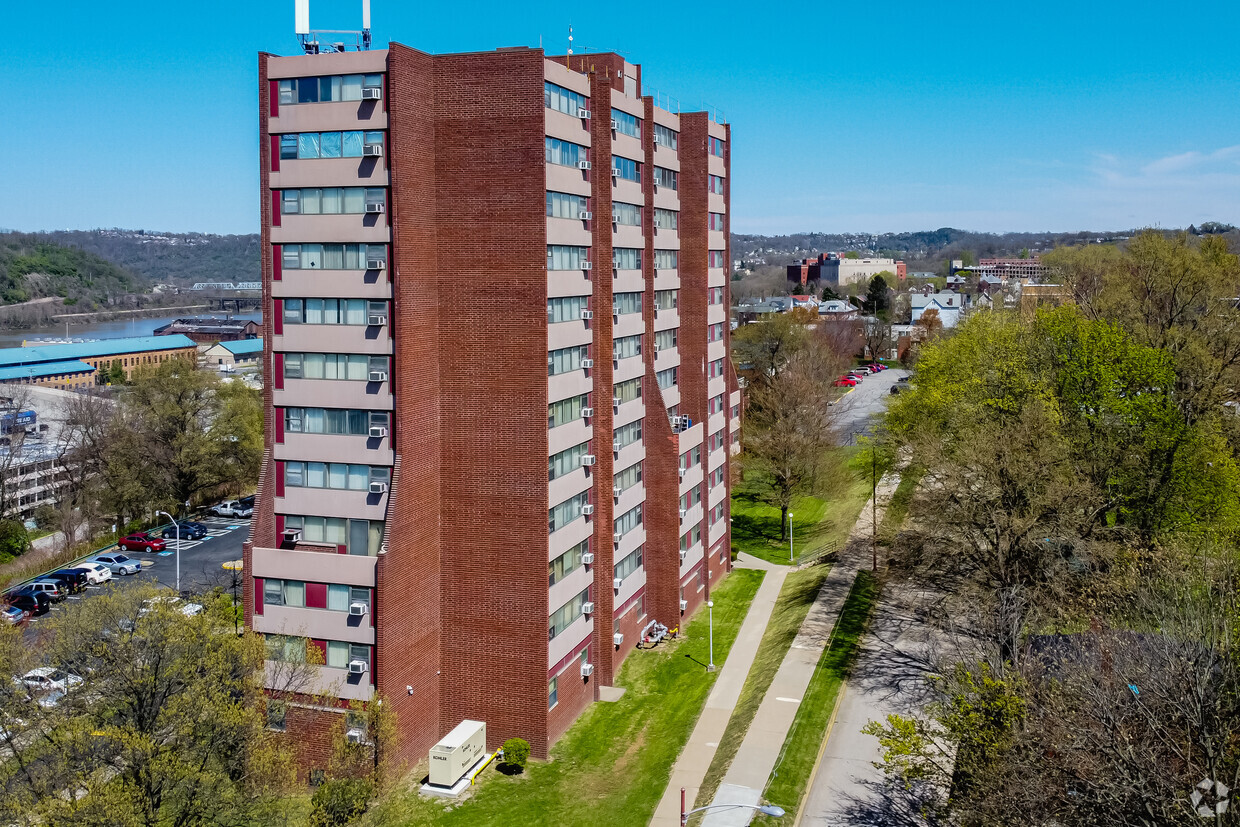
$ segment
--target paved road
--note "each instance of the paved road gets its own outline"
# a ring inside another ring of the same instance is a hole
[[[872,432],[873,424],[883,413],[890,395],[890,390],[900,377],[907,376],[909,372],[898,368],[892,368],[865,378],[854,388],[839,399],[832,407],[833,421],[842,441],[848,443],[852,434],[868,434]]]

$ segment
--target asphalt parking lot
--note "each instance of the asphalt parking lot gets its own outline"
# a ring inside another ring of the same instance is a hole
[[[237,520],[204,516],[193,518],[207,527],[208,535],[203,540],[181,540],[180,557],[180,583],[182,591],[192,594],[202,594],[216,587],[231,589],[234,573],[222,567],[225,562],[242,559],[242,545],[249,536],[249,519]],[[121,552],[144,563],[150,562],[140,573],[130,576],[114,575],[107,585],[89,586],[84,593],[68,597],[65,603],[53,605],[51,612],[41,617],[28,619],[27,623],[34,626],[52,617],[70,601],[81,600],[110,587],[111,583],[151,583],[171,589],[176,587],[177,557],[177,540],[168,540],[168,548],[162,553],[136,552]],[[120,550],[114,545],[95,552],[82,559],[91,559],[95,554]],[[162,536],[162,526],[151,532]]]

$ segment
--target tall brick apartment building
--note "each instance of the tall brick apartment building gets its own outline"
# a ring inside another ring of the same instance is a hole
[[[642,94],[641,68],[612,53],[553,58],[531,48],[432,56],[395,43],[385,50],[259,58],[267,455],[245,566],[246,623],[267,636],[273,660],[296,659],[313,644],[325,662],[279,722],[296,741],[306,770],[326,766],[329,736],[348,702],[382,697],[396,715],[399,760],[412,764],[463,718],[484,720],[491,746],[519,735],[541,756],[608,683],[650,622],[678,627],[729,567],[729,455],[737,435],[738,392],[729,360],[729,128],[701,113],[666,112]]]

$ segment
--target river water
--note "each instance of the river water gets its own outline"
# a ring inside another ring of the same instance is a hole
[[[183,314],[168,316],[160,316],[69,325],[67,336],[73,339],[92,340],[151,335],[154,330],[185,316]],[[64,325],[58,327],[48,326],[25,329],[0,329],[0,348],[20,347],[25,339],[30,345],[39,339],[62,339],[67,335]],[[262,321],[261,313],[222,314],[217,312],[211,315],[221,318],[228,314],[235,319]]]

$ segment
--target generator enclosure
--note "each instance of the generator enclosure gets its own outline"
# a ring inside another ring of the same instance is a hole
[[[486,752],[486,722],[464,720],[429,750],[429,781],[432,785],[450,787],[457,783],[462,777]]]

